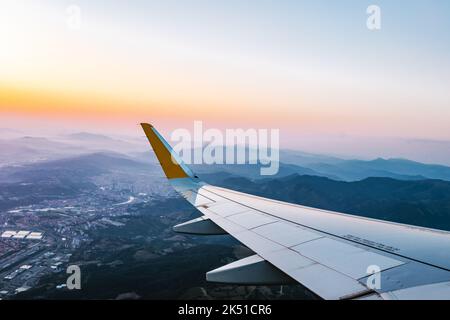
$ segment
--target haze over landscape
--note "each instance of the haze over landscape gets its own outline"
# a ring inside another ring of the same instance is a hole
[[[204,273],[227,262],[250,255],[250,251],[228,236],[194,237],[174,234],[172,225],[200,216],[169,185],[152,152],[137,139],[132,141],[84,132],[67,135],[41,138],[27,136],[1,141],[15,147],[14,153],[2,153],[0,172],[0,234],[16,230],[28,230],[42,235],[41,240],[0,238],[0,298],[34,298],[159,299],[163,298],[214,299],[313,299],[316,297],[301,286],[289,286],[280,291],[280,287],[237,287],[205,283]],[[349,160],[295,151],[282,150],[279,174],[269,177],[260,176],[258,165],[193,165],[193,170],[204,180],[213,184],[284,201],[380,219],[440,229],[450,230],[450,167],[424,164],[401,159]],[[77,264],[83,269],[83,290],[79,292],[64,290],[65,276],[64,265]]]
[[[206,128],[280,129],[279,173],[261,177],[259,165],[191,165],[196,175],[212,184],[292,203],[390,221],[450,231],[450,36],[449,1],[412,0],[407,3],[379,0],[382,16],[381,30],[369,31],[366,26],[368,1],[263,1],[182,0],[117,2],[77,0],[74,5],[81,15],[78,27],[74,27],[70,1],[47,1],[3,0],[0,5],[0,38],[4,45],[0,51],[0,299],[34,298],[83,299],[309,299],[318,298],[302,286],[229,286],[206,283],[205,272],[253,253],[229,236],[197,237],[175,234],[171,227],[201,215],[170,187],[138,123],[151,122],[166,137],[179,128],[192,129],[194,120],[202,120]],[[83,267],[83,291],[72,291],[65,289],[66,265],[75,264]]]

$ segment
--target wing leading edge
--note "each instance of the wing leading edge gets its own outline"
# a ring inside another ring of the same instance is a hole
[[[161,135],[150,124],[142,124],[145,133],[171,185],[188,201],[202,213],[202,217],[174,227],[174,231],[195,234],[229,234],[253,251],[255,255],[209,272],[206,277],[210,281],[243,284],[266,284],[298,282],[322,298],[327,299],[450,299],[450,233],[442,231],[394,223],[301,206],[259,197],[209,185],[201,181],[184,165]]]

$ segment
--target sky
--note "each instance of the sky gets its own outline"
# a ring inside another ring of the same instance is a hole
[[[312,151],[365,156],[376,156],[367,145],[378,140],[376,152],[383,156],[396,156],[393,139],[420,140],[422,144],[410,144],[412,154],[424,153],[423,141],[441,142],[450,141],[450,2],[446,0],[371,0],[314,1],[220,0],[109,1],[103,0],[0,0],[0,127],[23,126],[36,131],[59,130],[136,133],[139,122],[152,122],[166,132],[181,127],[191,128],[194,120],[202,120],[207,127],[228,128],[279,128],[283,147],[308,148]],[[367,28],[367,7],[374,4],[381,8],[381,29],[374,31]],[[73,5],[81,10],[79,29],[73,25]],[[439,159],[447,157],[450,151],[437,149]],[[383,153],[383,144],[388,142],[391,151]]]

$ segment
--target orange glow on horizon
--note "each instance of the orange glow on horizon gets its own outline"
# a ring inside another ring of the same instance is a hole
[[[312,122],[319,121],[319,116],[295,110],[290,112],[275,112],[269,109],[259,108],[255,106],[233,105],[235,106],[215,105],[211,106],[205,105],[200,106],[190,103],[158,102],[147,99],[120,98],[91,93],[60,92],[56,91],[32,89],[25,89],[14,87],[0,86],[0,113],[16,115],[24,115],[34,117],[44,117],[60,119],[80,120],[87,119],[107,119],[120,122],[139,121],[143,119],[172,119],[176,121],[188,121],[201,120],[213,123],[226,123],[230,125],[261,126],[271,127],[279,125],[305,125]],[[320,120],[323,123],[323,116]]]

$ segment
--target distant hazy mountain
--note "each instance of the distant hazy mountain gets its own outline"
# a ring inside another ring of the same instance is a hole
[[[69,145],[61,142],[50,140],[49,138],[45,137],[24,136],[24,137],[19,138],[9,141],[17,146],[24,146],[36,149],[36,150],[40,150],[55,151],[59,150],[64,151],[68,151],[73,148]]]
[[[87,132],[80,132],[57,137],[56,139],[75,146],[82,146],[92,151],[111,151],[125,153],[138,152],[143,150],[143,146],[144,144],[137,141],[125,141],[124,139],[120,139],[104,135],[91,133]]]
[[[82,132],[64,136],[46,137],[25,136],[17,138],[7,139],[0,139],[0,167],[7,165],[18,165],[40,161],[53,160],[96,152],[117,152],[126,154],[130,154],[144,149],[143,145],[139,145],[138,143],[115,139],[107,136]]]
[[[10,139],[19,137],[24,135],[22,131],[16,129],[6,128],[0,128],[0,134],[2,139]]]
[[[377,159],[372,161],[352,160],[346,160],[333,164],[318,163],[309,165],[310,168],[322,173],[336,176],[343,180],[352,181],[361,180],[370,177],[387,177],[404,180],[438,179],[446,180],[450,181],[450,167],[439,165],[434,165],[424,164],[407,160],[399,159]]]
[[[90,177],[93,177],[112,170],[119,170],[128,171],[131,173],[137,170],[148,170],[149,172],[155,170],[152,166],[132,159],[121,154],[109,152],[110,153],[97,153],[81,155],[55,160],[48,161],[32,164],[3,168],[0,172],[0,176],[5,180],[21,181],[38,183],[42,179],[53,179],[66,178],[75,181],[81,181]]]
[[[357,181],[372,177],[385,177],[400,180],[416,180],[433,179],[450,180],[450,167],[434,165],[427,165],[404,160],[376,160],[372,161],[352,160],[341,160],[335,164],[321,163],[304,164],[304,166],[282,163],[279,164],[279,172],[273,176],[261,176],[260,171],[261,165],[191,165],[190,167],[199,175],[217,172],[225,172],[255,180],[255,179],[276,178],[288,176],[293,174],[317,176],[327,177],[334,180],[351,181]]]
[[[439,180],[403,181],[387,178],[370,178],[355,182],[336,181],[322,177],[292,175],[288,177],[277,179],[270,179],[255,181],[240,177],[232,177],[226,178],[220,182],[222,186],[253,194],[308,206],[385,220],[434,228],[450,230],[450,182]]]
[[[403,180],[440,179],[450,181],[450,167],[439,165],[425,164],[403,159],[383,159],[379,158],[371,161],[357,160],[348,160],[299,152],[300,151],[291,151],[285,150],[280,152],[280,159],[282,163],[287,163],[297,165],[314,170],[322,176],[334,177],[340,180],[349,181],[355,181],[364,179],[370,177],[386,177]]]
[[[426,164],[402,159],[378,159],[370,161],[358,160],[346,160],[331,156],[320,155],[290,150],[280,150],[280,156],[279,171],[275,177],[283,177],[293,174],[322,176],[336,180],[351,181],[356,181],[371,177],[387,177],[400,180],[440,179],[450,181],[450,167],[439,165]],[[96,152],[117,152],[132,156],[137,160],[154,164],[156,160],[145,139],[130,141],[87,132],[79,132],[51,138],[45,137],[24,137],[5,140],[0,140],[0,166],[28,163],[32,163],[38,161],[53,160]],[[220,171],[253,179],[267,178],[260,175],[260,165],[192,165],[193,170],[199,174],[206,174]]]
[[[189,165],[195,173],[201,177],[206,174],[213,174],[217,172],[227,173],[233,175],[245,177],[251,179],[261,179],[279,177],[285,177],[293,174],[308,175],[321,176],[325,176],[331,178],[336,178],[332,175],[324,174],[309,168],[288,164],[281,163],[279,166],[279,170],[277,174],[273,176],[261,176],[261,165],[232,165]]]
[[[320,163],[329,164],[334,164],[343,161],[343,159],[331,156],[315,154],[294,150],[284,149],[286,150],[280,150],[280,162],[288,164],[291,164],[308,167],[312,164]]]
[[[80,154],[86,151],[83,147],[75,149],[71,145],[60,142],[53,141],[43,137],[31,137],[28,136],[24,137],[8,140],[0,140],[0,160],[0,166],[9,165],[28,163],[39,161],[57,159],[76,154]]]

